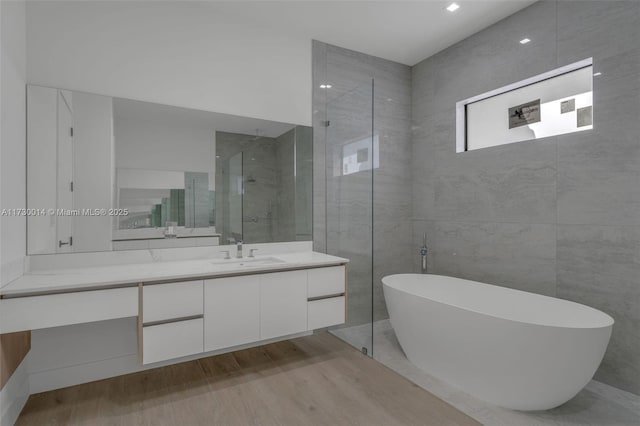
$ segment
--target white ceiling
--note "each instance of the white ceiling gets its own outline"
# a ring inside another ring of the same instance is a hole
[[[306,0],[272,1],[267,0],[250,2],[239,0],[231,2],[213,2],[209,5],[235,22],[254,27],[264,27],[292,37],[302,37],[314,39],[409,65],[413,65],[531,4],[537,0],[454,0],[461,7],[453,13],[445,9],[453,0],[427,0],[417,1],[395,0],[366,1]]]
[[[231,1],[212,1],[199,3],[198,7],[211,9],[207,11],[239,27],[276,33],[293,38],[314,39],[409,65],[413,65],[455,43],[535,2],[535,0],[454,0],[461,7],[453,13],[445,9],[453,0],[432,0],[410,1],[403,0],[355,1],[320,0],[256,1],[235,0]],[[256,134],[256,128],[261,136],[276,137],[293,128],[290,124],[194,110],[144,102],[114,98],[114,113],[116,118],[126,118],[134,120],[149,120],[173,125],[198,126],[235,133]]]

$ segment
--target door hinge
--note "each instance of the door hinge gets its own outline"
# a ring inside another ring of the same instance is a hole
[[[74,190],[74,183],[72,182],[70,182],[70,191],[73,192]]]
[[[70,136],[73,137],[74,137],[74,129],[72,126],[70,129]]]

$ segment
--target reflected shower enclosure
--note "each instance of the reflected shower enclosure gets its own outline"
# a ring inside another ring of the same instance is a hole
[[[310,240],[312,231],[311,214],[312,168],[313,164],[312,151],[312,133],[310,128],[302,126],[295,126],[276,137],[263,136],[258,133],[251,135],[216,131],[216,205],[222,206],[218,219],[218,230],[221,234],[223,244],[230,244],[240,241],[255,243]]]

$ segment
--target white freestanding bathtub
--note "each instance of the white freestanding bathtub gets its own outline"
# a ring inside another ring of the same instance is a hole
[[[609,315],[595,309],[573,302],[473,281],[438,275],[401,274],[388,276],[382,279],[386,302],[392,326],[405,353],[411,362],[428,373],[456,386],[479,399],[507,408],[521,410],[545,410],[561,405],[576,395],[592,378],[603,357],[609,341],[614,321]]]

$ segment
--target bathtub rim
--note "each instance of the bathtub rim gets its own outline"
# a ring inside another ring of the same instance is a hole
[[[612,328],[615,324],[615,319],[610,315],[600,310],[584,304],[565,299],[560,298],[497,285],[447,275],[435,274],[403,273],[398,274],[393,274],[382,277],[381,281],[384,287],[411,295],[418,298],[445,305],[454,308],[486,316],[505,321],[527,325],[560,329],[581,330],[591,330],[608,328]],[[506,317],[481,310],[468,307],[431,298],[395,287],[384,280],[406,276],[419,277],[423,275],[451,278],[472,283],[499,288],[502,291],[517,293],[522,293],[548,299],[553,299],[562,303],[581,306],[581,308],[585,308],[600,316],[603,320],[603,324],[596,326],[580,326],[561,324],[551,324]]]

